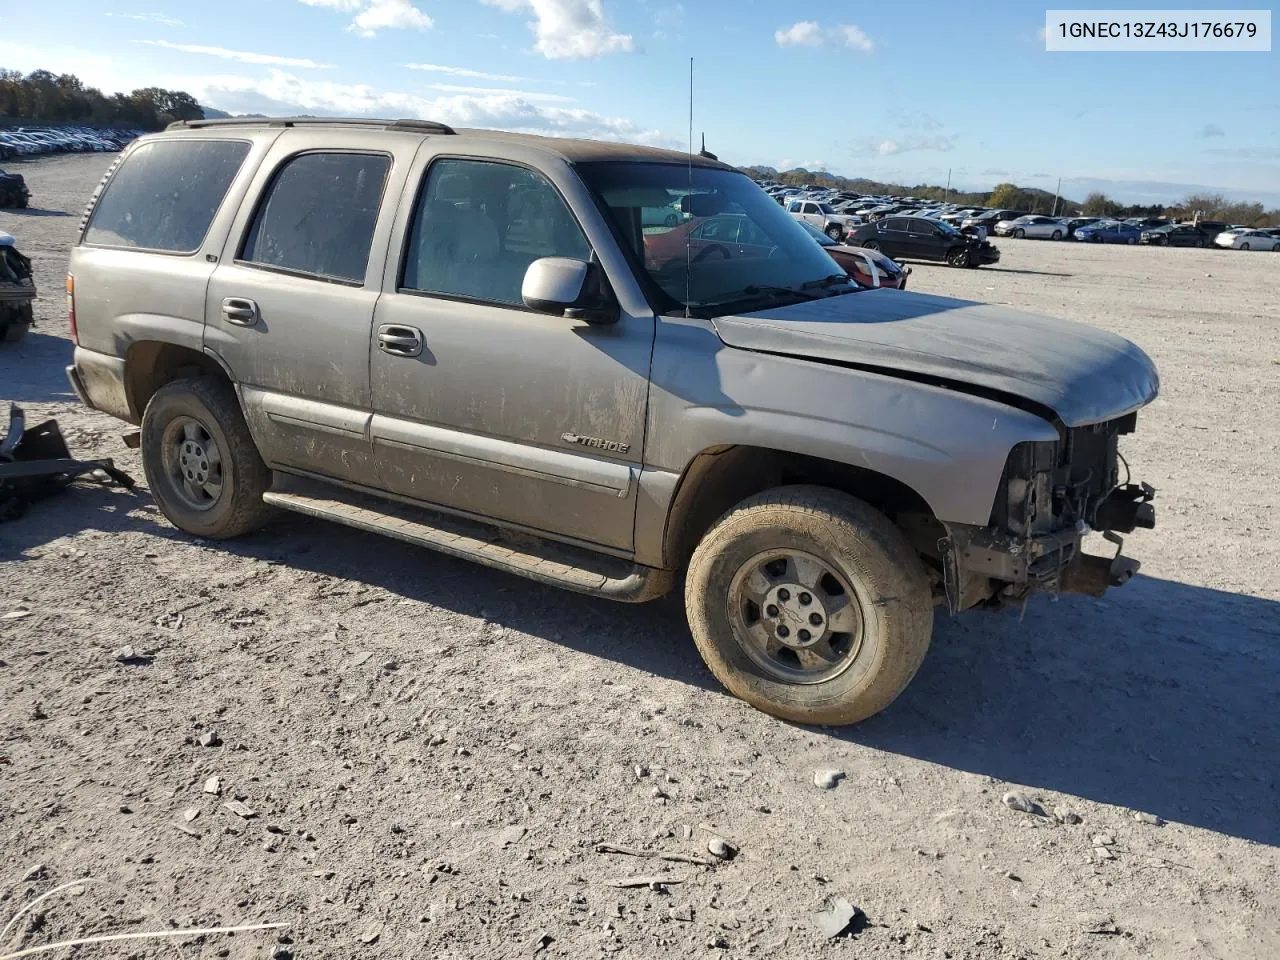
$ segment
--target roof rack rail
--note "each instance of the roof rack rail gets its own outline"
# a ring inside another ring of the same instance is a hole
[[[383,119],[307,117],[233,117],[228,118],[175,121],[167,126],[166,130],[197,129],[228,126],[251,126],[290,127],[308,125],[326,125],[359,126],[447,135],[454,135],[456,130],[445,124],[426,120],[410,119],[387,120]]]

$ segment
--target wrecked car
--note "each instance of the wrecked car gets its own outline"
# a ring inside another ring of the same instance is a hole
[[[1154,525],[1151,488],[1130,481],[1118,448],[1159,390],[1155,365],[1130,341],[1097,329],[974,302],[857,285],[804,230],[744,174],[712,158],[637,146],[453,128],[428,121],[245,119],[188,122],[136,141],[100,187],[71,256],[68,303],[76,347],[68,378],[84,403],[141,426],[141,454],[151,492],[168,520],[196,537],[248,535],[279,509],[335,521],[582,593],[636,603],[682,587],[692,637],[712,672],[735,696],[784,719],[821,724],[855,723],[883,709],[907,686],[929,648],[936,606],[954,612],[1021,604],[1039,591],[1098,594],[1131,578],[1138,564],[1120,553],[1121,534]],[[675,241],[647,239],[671,209],[681,213]],[[1098,557],[1081,550],[1090,530],[1106,534],[1114,552]],[[736,227],[713,244],[696,226]]]
[[[37,294],[30,260],[18,251],[14,237],[0,230],[0,342],[15,342],[23,337],[33,323],[33,304]]]

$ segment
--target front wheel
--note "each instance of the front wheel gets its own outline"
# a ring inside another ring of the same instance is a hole
[[[1137,238],[1130,237],[1125,241],[1129,245],[1135,245],[1137,242]]]
[[[1062,238],[1062,231],[1058,230],[1054,230],[1051,236],[1051,240],[1056,241],[1060,241]]]
[[[269,518],[271,510],[261,499],[272,477],[253,442],[232,386],[214,378],[177,379],[157,390],[146,406],[142,422],[141,448],[144,471],[152,494],[166,518],[178,528],[193,535],[218,539],[232,538],[254,530]]]
[[[932,595],[924,567],[905,537],[882,513],[848,495],[820,487],[796,486],[776,489],[748,499],[720,519],[695,550],[686,579],[686,608],[694,641],[711,671],[730,692],[765,712],[791,721],[814,724],[854,724],[886,708],[907,686],[928,652],[933,622]]]
[[[949,252],[946,257],[946,262],[953,267],[964,267],[969,265],[969,259],[968,252],[962,248]]]
[[[1246,242],[1241,244],[1240,248],[1242,251],[1246,251],[1250,250],[1250,246],[1248,242]]]
[[[1012,237],[1016,239],[1021,239],[1025,238],[1025,231],[1021,228],[1017,228],[1012,232]]]

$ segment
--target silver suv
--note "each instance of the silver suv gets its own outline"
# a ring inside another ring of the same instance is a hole
[[[907,684],[927,653],[936,604],[953,611],[1020,603],[1036,590],[1100,593],[1134,574],[1135,561],[1080,552],[1087,530],[1117,534],[1154,524],[1150,487],[1121,482],[1117,444],[1158,391],[1155,367],[1136,346],[1106,332],[967,301],[885,290],[860,291],[801,226],[743,174],[715,160],[641,147],[450,128],[433,122],[300,120],[194,121],[139,140],[117,162],[94,197],[72,257],[68,299],[77,347],[68,376],[84,403],[139,425],[148,485],[167,519],[191,535],[220,539],[250,533],[279,508],[349,524],[569,589],[624,601],[651,600],[682,582],[692,636],[711,670],[732,693],[782,718],[823,724],[854,723],[886,707]],[[699,226],[731,213],[743,226],[729,239]]]

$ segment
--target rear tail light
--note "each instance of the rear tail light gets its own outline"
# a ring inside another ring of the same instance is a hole
[[[76,315],[74,289],[74,277],[68,273],[66,281],[67,301],[68,318],[71,338],[74,344],[78,347],[78,333]]]

